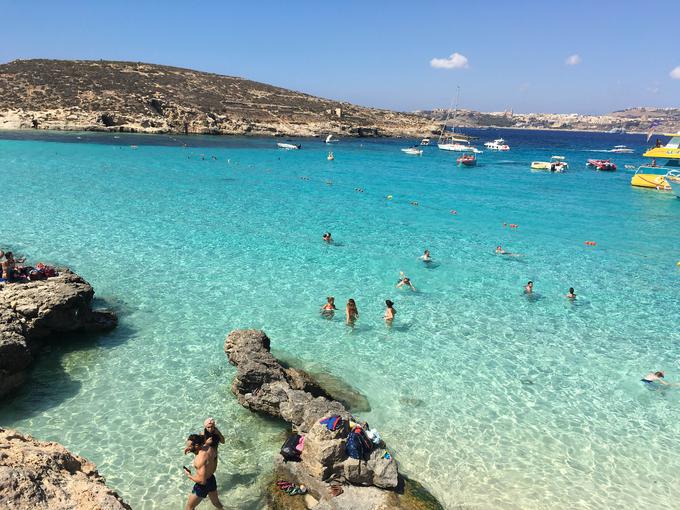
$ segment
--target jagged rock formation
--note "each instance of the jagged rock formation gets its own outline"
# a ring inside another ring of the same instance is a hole
[[[120,496],[106,486],[104,479],[97,471],[95,465],[85,459],[70,452],[58,443],[37,441],[30,436],[21,434],[13,430],[0,428],[0,508],[22,510],[131,510],[130,506],[123,501]]]
[[[83,278],[65,268],[58,276],[43,280],[20,284],[7,284],[0,286],[0,398],[23,384],[26,367],[30,365],[42,343],[52,335],[58,333],[73,332],[102,331],[114,328],[117,323],[117,317],[110,311],[92,311],[93,288]]]
[[[270,341],[264,332],[256,330],[236,330],[229,334],[225,342],[225,350],[231,363],[237,366],[237,372],[232,384],[232,390],[241,404],[247,408],[288,421],[296,432],[306,435],[300,463],[277,461],[276,477],[307,486],[310,497],[304,499],[284,496],[274,491],[269,500],[270,509],[314,508],[318,510],[344,508],[358,510],[398,509],[407,510],[441,510],[439,503],[422,488],[416,489],[417,484],[409,481],[405,491],[405,481],[399,474],[396,460],[388,451],[384,442],[374,448],[364,460],[349,458],[346,452],[348,429],[344,427],[331,431],[318,422],[325,417],[338,414],[349,424],[350,412],[340,403],[333,400],[304,372],[282,366],[270,352]],[[332,481],[343,483],[346,490],[339,496],[332,498],[328,483]]]
[[[48,129],[159,133],[191,133],[233,135],[287,135],[310,136],[332,133],[343,136],[428,136],[437,125],[422,116],[357,106],[349,103],[330,100],[244,79],[166,66],[130,62],[37,60],[17,60],[0,66],[0,129]]]

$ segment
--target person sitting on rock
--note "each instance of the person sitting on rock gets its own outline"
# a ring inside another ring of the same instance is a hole
[[[15,282],[19,274],[16,266],[17,262],[22,264],[25,260],[25,258],[19,259],[18,261],[14,259],[13,253],[10,251],[5,253],[5,259],[2,263],[2,279],[7,282]]]

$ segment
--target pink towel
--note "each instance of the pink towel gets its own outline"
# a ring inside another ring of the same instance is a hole
[[[303,436],[301,436],[295,448],[297,451],[302,452],[304,447],[304,441],[305,437]]]

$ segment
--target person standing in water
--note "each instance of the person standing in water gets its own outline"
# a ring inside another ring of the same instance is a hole
[[[204,437],[197,434],[191,434],[188,438],[185,450],[185,454],[190,452],[195,454],[193,464],[196,469],[196,473],[192,474],[190,469],[184,467],[185,472],[190,480],[194,482],[194,486],[187,502],[185,510],[193,510],[208,496],[214,507],[220,509],[224,508],[218,497],[216,480],[214,475],[217,464],[217,453],[215,449],[212,445],[206,445]]]
[[[333,240],[330,232],[325,232],[327,233],[324,233],[322,238],[325,242],[330,244],[331,242],[332,244]]]
[[[346,308],[346,320],[347,324],[353,327],[356,321],[359,317],[359,315],[356,304],[354,299],[350,298],[347,303]]]
[[[384,302],[386,303],[386,308],[384,318],[388,326],[391,326],[393,322],[396,312],[396,311],[393,307],[393,302],[388,299]]]
[[[337,310],[337,309],[334,303],[334,297],[330,296],[328,297],[327,298],[327,303],[322,306],[321,309],[321,314],[331,319],[334,315],[334,311]]]
[[[532,294],[533,290],[533,281],[528,281],[527,285],[524,288],[524,293],[527,294]]]
[[[566,296],[567,298],[571,300],[575,300],[576,299],[576,295],[573,287],[570,287],[567,295]]]
[[[420,258],[424,263],[428,263],[432,262],[432,257],[431,259],[430,251],[426,249],[424,252],[424,253]]]

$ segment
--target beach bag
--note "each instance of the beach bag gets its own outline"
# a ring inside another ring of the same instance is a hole
[[[293,434],[285,441],[280,451],[280,455],[281,454],[285,461],[292,461],[296,462],[300,461],[300,452],[296,448],[302,437],[298,434]]]
[[[338,415],[334,415],[330,417],[320,420],[319,424],[325,424],[328,430],[333,431],[337,430],[338,428],[342,426],[344,422],[342,418]]]
[[[361,460],[365,460],[373,447],[371,443],[364,434],[360,426],[357,426],[349,432],[346,445],[346,452],[349,457]]]

